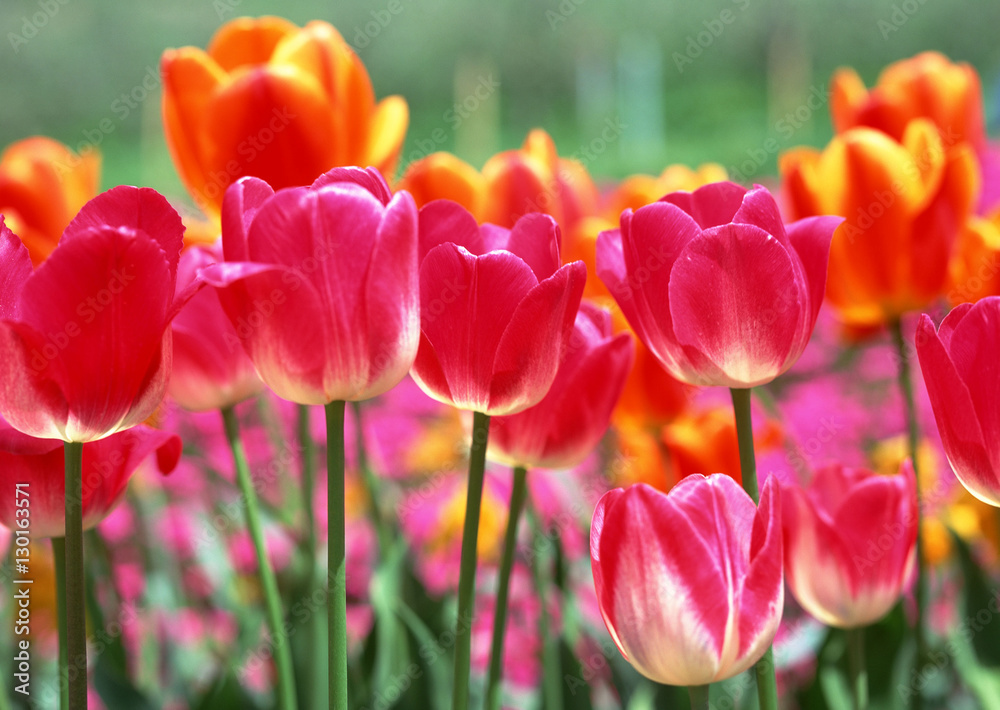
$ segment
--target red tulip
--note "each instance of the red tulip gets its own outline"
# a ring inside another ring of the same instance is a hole
[[[331,170],[307,188],[290,188],[274,193],[265,181],[244,177],[228,189],[223,205],[222,219],[224,263],[204,269],[202,277],[219,289],[221,303],[262,380],[280,397],[302,404],[324,404],[336,400],[364,400],[389,390],[405,376],[417,351],[419,332],[417,277],[417,211],[411,197],[403,191],[393,197],[378,171],[353,168]]]
[[[137,424],[149,417],[164,395],[171,368],[171,337],[168,323],[185,297],[175,298],[175,278],[184,229],[178,215],[163,197],[151,189],[121,186],[104,193],[86,204],[66,229],[56,249],[33,273],[27,249],[0,220],[0,414],[15,428],[32,436],[80,442],[95,440]]]
[[[916,345],[921,368],[946,454],[959,480],[973,496],[991,505],[1000,506],[1000,410],[997,406],[996,397],[1000,383],[997,354],[1000,349],[1000,297],[992,296],[973,303],[965,303],[952,310],[935,333],[933,321],[926,315],[922,316],[916,336]]]
[[[551,216],[535,213],[520,218],[511,230],[489,224],[479,227],[471,214],[455,203],[439,199],[420,210],[420,249],[423,256],[420,269],[421,317],[420,347],[411,374],[428,396],[459,408],[492,415],[517,413],[540,402],[554,381],[563,347],[569,343],[587,272],[581,261],[560,267],[559,228]]]
[[[823,298],[830,239],[841,218],[821,217],[801,220],[784,227],[774,198],[760,185],[749,191],[731,182],[710,183],[694,192],[673,192],[658,202],[621,214],[621,229],[603,232],[598,241],[598,274],[617,301],[634,331],[672,375],[689,384],[747,388],[769,382],[793,366],[809,341]]]
[[[648,679],[671,685],[697,686],[723,680],[750,668],[767,651],[777,630],[783,610],[781,510],[774,477],[765,482],[759,508],[729,475],[695,475],[683,479],[666,495],[643,483],[605,493],[597,505],[591,527],[591,560],[599,606],[607,628],[623,657]]]
[[[624,387],[632,362],[634,348],[630,334],[612,335],[610,314],[584,301],[577,314],[573,333],[568,343],[553,384],[540,403],[517,414],[496,418],[488,445],[496,458],[519,466],[547,468],[569,468],[577,465],[595,448],[607,429],[612,411]]]
[[[918,524],[915,479],[912,467],[907,460],[900,474],[891,476],[835,465],[820,469],[808,487],[785,486],[782,492],[786,579],[793,596],[804,609],[825,624],[842,628],[854,628],[868,625],[883,617],[897,602],[914,565]]]
[[[58,440],[35,438],[17,431],[0,418],[0,485],[6,493],[0,497],[0,523],[13,529],[18,519],[16,499],[28,501],[31,538],[60,537],[65,535],[65,494],[64,445]],[[129,478],[141,463],[155,451],[160,472],[169,473],[176,467],[181,453],[181,441],[176,435],[142,426],[83,445],[82,477],[82,493],[83,529],[92,528],[108,516],[124,495]],[[15,495],[15,484],[23,484],[24,498]]]
[[[192,411],[205,411],[219,409],[233,405],[258,393],[264,386],[240,343],[236,331],[223,310],[215,289],[205,289],[191,299],[172,322],[173,340],[173,368],[168,393],[180,406]],[[210,247],[191,247],[182,253],[178,269],[178,292],[195,282],[199,270],[222,260],[221,243]]]

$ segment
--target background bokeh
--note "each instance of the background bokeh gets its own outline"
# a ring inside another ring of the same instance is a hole
[[[669,162],[719,161],[745,181],[775,173],[776,153],[798,144],[822,145],[831,135],[825,91],[834,68],[853,65],[869,84],[889,62],[932,48],[974,65],[982,75],[989,126],[995,130],[1000,112],[1000,41],[1000,3],[993,0],[767,0],[649,1],[561,0],[501,0],[494,2],[460,2],[453,0],[376,0],[354,3],[307,0],[135,0],[3,0],[0,4],[0,145],[40,132],[79,148],[98,143],[104,157],[103,188],[122,183],[150,185],[179,200],[187,200],[169,160],[160,125],[158,62],[163,48],[187,45],[205,46],[221,23],[239,15],[279,14],[301,24],[313,19],[331,20],[366,63],[379,97],[398,92],[408,100],[412,119],[402,163],[435,150],[453,150],[477,167],[495,151],[519,146],[529,128],[543,126],[553,135],[561,154],[579,157],[597,178],[619,178],[631,172],[658,172]]]

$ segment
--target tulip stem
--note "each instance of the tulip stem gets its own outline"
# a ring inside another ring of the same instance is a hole
[[[67,638],[65,562],[66,558],[64,537],[51,538],[56,581],[57,609],[57,618],[59,653],[60,709],[66,710],[68,706],[68,659]]]
[[[542,651],[542,675],[544,703],[545,710],[563,710],[561,663],[559,644],[559,636],[551,634],[549,612],[547,595],[552,588],[548,581],[548,576],[545,570],[548,559],[542,560],[541,555],[545,533],[535,508],[530,499],[526,503],[527,516],[534,540],[531,558],[531,566],[535,588],[540,604],[539,620],[538,624],[540,644]]]
[[[297,704],[294,687],[294,675],[288,638],[283,629],[283,614],[280,595],[274,571],[268,558],[256,489],[251,476],[240,436],[238,419],[232,407],[225,407],[221,411],[227,441],[232,452],[238,485],[244,500],[247,525],[256,554],[259,575],[265,602],[266,617],[271,637],[277,671],[277,694],[283,710],[296,710]]]
[[[731,388],[731,393],[736,423],[741,469],[742,486],[755,504],[759,503],[759,491],[756,472],[751,407],[751,388]],[[777,688],[772,649],[768,647],[767,651],[755,665],[759,704],[760,710],[777,710]]]
[[[868,704],[868,684],[865,657],[864,634],[864,627],[860,628],[847,629],[848,647],[848,658],[852,689],[854,700],[854,710],[867,710]]]
[[[494,615],[490,663],[487,683],[486,710],[499,710],[502,692],[502,667],[508,603],[509,585],[515,554],[517,539],[517,529],[526,496],[526,468],[518,466],[513,469],[513,485],[510,499],[504,546],[501,563]]]
[[[310,406],[299,404],[297,408],[297,437],[302,459],[302,477],[301,481],[303,510],[305,517],[305,544],[307,559],[307,572],[309,586],[315,579],[317,540],[314,505],[315,474],[316,470],[315,461],[315,445],[310,432]]]
[[[84,573],[82,497],[82,443],[66,442],[64,446],[65,480],[65,584],[64,593],[66,628],[67,672],[67,696],[69,710],[86,710],[88,695],[86,628]]]
[[[897,319],[889,325],[899,364],[898,379],[899,386],[904,402],[908,442],[908,453],[913,469],[918,504],[917,510],[916,566],[914,631],[917,650],[917,665],[918,673],[922,672],[927,653],[924,623],[926,604],[926,575],[922,536],[922,499],[918,456],[919,430],[911,373],[911,365],[901,321]],[[916,709],[922,706],[922,694],[918,690],[914,699]]]
[[[329,625],[329,702],[331,708],[348,708],[347,665],[346,583],[345,518],[345,455],[344,432],[345,402],[339,399],[326,405],[328,496],[328,570],[330,588],[328,597]]]
[[[462,541],[457,615],[452,710],[467,710],[469,703],[469,689],[471,658],[471,639],[480,513],[485,471],[485,462],[490,420],[490,416],[476,411],[474,415],[470,456],[466,507]]]
[[[382,509],[378,480],[373,473],[369,465],[366,451],[362,413],[362,402],[354,400],[351,404],[355,425],[355,431],[357,464],[360,477],[369,501],[369,509],[379,548],[381,559],[385,559],[389,552],[393,537]]]
[[[699,686],[689,686],[688,688],[691,705],[692,710],[708,710],[710,707],[710,685],[705,685]]]

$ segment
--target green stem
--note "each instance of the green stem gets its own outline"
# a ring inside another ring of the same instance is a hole
[[[315,461],[315,445],[310,432],[310,406],[299,404],[297,408],[297,437],[302,459],[302,475],[301,479],[303,511],[305,515],[305,549],[307,557],[307,573],[310,586],[315,578],[316,563],[317,538],[313,495],[314,497],[316,468]]]
[[[226,437],[233,456],[238,485],[245,502],[247,525],[255,550],[259,574],[264,596],[267,622],[269,627],[277,670],[277,694],[280,700],[280,707],[286,710],[297,710],[297,703],[294,687],[294,675],[288,638],[283,629],[283,615],[280,595],[273,569],[268,558],[256,489],[252,480],[240,436],[238,420],[232,406],[221,409]]]
[[[469,687],[471,660],[471,639],[480,513],[485,471],[485,462],[490,420],[488,415],[476,412],[474,416],[470,454],[468,487],[461,553],[455,652],[452,710],[467,710],[469,702]]]
[[[351,404],[355,422],[357,462],[360,478],[369,502],[369,509],[376,535],[381,559],[385,559],[391,546],[393,537],[382,508],[378,480],[373,473],[368,463],[362,416],[362,402],[354,401]]]
[[[692,686],[688,687],[689,694],[692,710],[708,710],[710,707],[710,685],[703,685],[701,686]]]
[[[868,704],[868,684],[865,657],[864,634],[864,628],[847,629],[849,666],[854,702],[854,710],[867,710]]]
[[[535,588],[540,604],[538,630],[542,654],[542,677],[544,704],[545,710],[563,710],[561,661],[559,651],[559,635],[550,633],[550,621],[547,595],[552,587],[546,572],[548,561],[547,556],[543,561],[541,552],[544,533],[541,522],[532,502],[529,498],[526,503],[526,511],[534,542],[532,550],[531,567]]]
[[[86,710],[88,695],[85,598],[84,577],[82,498],[82,443],[66,442],[64,446],[65,476],[65,601],[68,701],[69,710]]]
[[[751,392],[749,388],[744,389],[732,388],[731,393],[735,416],[741,468],[742,486],[755,503],[759,503],[759,492],[756,472],[751,409]],[[777,688],[772,649],[769,647],[765,654],[755,665],[759,704],[760,710],[777,710]]]
[[[510,578],[513,566],[517,541],[517,529],[526,496],[526,469],[522,467],[515,467],[513,473],[513,486],[510,499],[508,517],[497,589],[493,626],[490,665],[488,675],[486,698],[486,710],[499,710],[500,706],[502,686],[501,682],[504,640],[505,635]]]
[[[51,539],[56,581],[57,605],[57,617],[59,652],[60,708],[64,710],[68,707],[68,662],[66,604],[66,587],[65,568],[66,560],[65,539],[61,537],[55,537]]]
[[[328,601],[329,623],[329,702],[331,708],[348,708],[348,698],[346,599],[345,506],[345,461],[344,428],[345,401],[339,400],[326,404],[328,496],[328,560],[329,590]]]
[[[922,536],[922,501],[918,455],[919,431],[912,381],[910,360],[900,320],[895,320],[889,325],[899,364],[898,383],[904,402],[908,441],[908,454],[914,470],[918,504],[917,510],[916,573],[914,634],[917,648],[917,672],[921,673],[927,656],[927,646],[924,623],[926,604],[926,574]],[[914,707],[919,708],[923,705],[922,695],[918,690],[914,697]]]

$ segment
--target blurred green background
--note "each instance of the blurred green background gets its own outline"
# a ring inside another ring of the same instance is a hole
[[[852,64],[869,84],[887,63],[932,48],[973,64],[982,75],[990,127],[997,126],[1000,67],[1000,3],[995,0],[906,0],[894,3],[863,0],[741,0],[609,2],[605,0],[503,0],[492,2],[458,2],[451,0],[376,0],[360,3],[325,3],[312,0],[194,0],[114,2],[110,0],[2,0],[0,7],[0,145],[40,132],[76,147],[99,141],[104,158],[103,186],[124,183],[151,185],[177,199],[183,195],[161,136],[159,88],[147,93],[137,87],[157,85],[158,59],[164,48],[191,44],[204,47],[220,24],[239,15],[280,14],[300,24],[316,17],[333,22],[366,63],[379,97],[398,92],[409,100],[412,119],[403,162],[436,149],[453,150],[478,168],[491,153],[519,145],[530,128],[541,125],[552,133],[562,154],[580,157],[597,178],[617,178],[632,172],[659,172],[667,163],[718,161],[747,180],[774,173],[776,152],[800,144],[820,145],[831,135],[825,91],[834,68]],[[134,91],[147,97],[131,106],[120,98]],[[108,118],[114,129],[105,135],[97,127]]]

